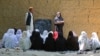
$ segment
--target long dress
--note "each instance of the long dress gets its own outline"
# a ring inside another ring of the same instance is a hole
[[[61,21],[63,21],[63,18],[61,16],[59,17],[56,16],[54,19],[55,25],[57,31],[63,34],[63,30],[64,22],[61,23]],[[59,21],[60,23],[58,23]]]
[[[26,29],[27,30],[28,30],[32,33],[34,28],[33,23],[33,14],[31,12],[27,12],[25,17]],[[28,21],[29,24],[27,26],[27,20],[29,16],[30,14],[30,19],[32,20]]]

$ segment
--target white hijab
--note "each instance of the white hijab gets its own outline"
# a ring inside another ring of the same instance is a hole
[[[8,31],[4,34],[2,42],[6,49],[7,48],[14,48],[18,46],[18,42],[15,34],[14,33],[14,29],[8,29]]]
[[[53,33],[53,31],[49,31],[48,35],[50,33],[54,34]]]
[[[99,47],[100,47],[100,44],[99,39],[96,32],[92,32],[91,43],[93,49],[95,49]]]
[[[16,33],[16,36],[19,43],[20,36],[21,38],[22,35],[22,30],[20,29],[18,29]]]
[[[29,31],[23,31],[22,36],[19,42],[19,44],[20,48],[24,50],[28,50],[30,48],[31,44],[30,39],[30,35]]]
[[[86,32],[84,31],[82,31],[81,34],[78,39],[79,45],[79,50],[85,50],[90,49],[90,45],[88,37]]]
[[[36,32],[40,32],[40,30],[39,29],[35,29]]]
[[[46,30],[44,30],[42,35],[41,33],[40,35],[43,40],[43,43],[45,43],[45,41],[48,36],[48,31]]]

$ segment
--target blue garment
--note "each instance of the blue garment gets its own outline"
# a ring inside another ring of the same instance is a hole
[[[18,29],[16,33],[16,36],[19,43],[20,38],[22,37],[22,33],[21,29]]]
[[[18,46],[18,41],[15,34],[14,33],[14,29],[8,29],[8,30],[4,35],[2,40],[2,44],[3,44],[5,48],[14,48]]]

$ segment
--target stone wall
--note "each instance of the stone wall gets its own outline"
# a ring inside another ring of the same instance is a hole
[[[6,32],[7,29],[10,28],[14,27],[16,28],[20,28],[24,30],[25,30],[25,22],[24,24],[25,13],[29,10],[27,10],[29,6],[33,6],[34,8],[34,20],[42,18],[51,19],[53,24],[53,19],[56,14],[57,11],[60,11],[61,12],[65,22],[63,30],[64,32],[64,36],[67,37],[67,35],[70,30],[74,30],[79,36],[80,34],[80,32],[84,30],[85,31],[87,32],[89,37],[91,36],[91,32],[95,31],[98,32],[99,38],[100,36],[100,21],[99,23],[100,19],[100,0],[0,0],[0,31],[1,35],[0,33],[0,38],[2,38],[3,33]],[[52,30],[53,28],[54,24],[53,26],[52,24]]]

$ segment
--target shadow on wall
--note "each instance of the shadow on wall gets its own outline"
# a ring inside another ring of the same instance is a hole
[[[41,34],[42,34],[44,30],[52,31],[51,30],[52,23],[50,19],[39,19],[35,21],[34,24],[35,29],[39,29]]]

